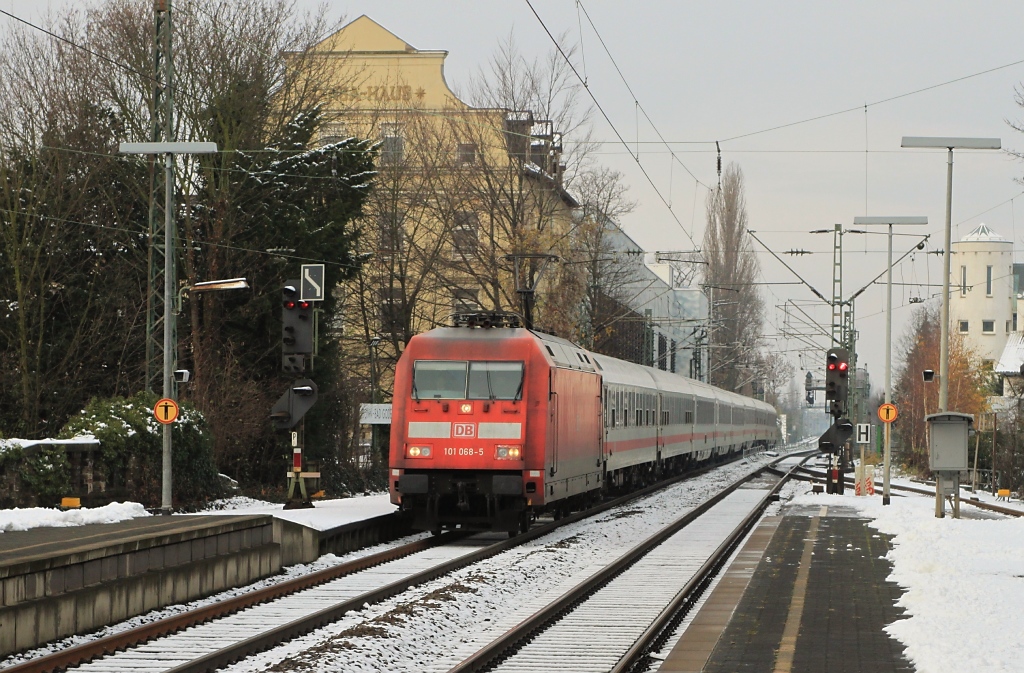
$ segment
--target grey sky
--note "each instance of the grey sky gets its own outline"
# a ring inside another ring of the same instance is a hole
[[[1024,78],[1024,63],[885,103],[869,104],[1024,59],[1024,3],[955,1],[827,3],[698,2],[584,0],[583,4],[637,97],[679,159],[706,185],[716,184],[714,144],[682,144],[726,139],[850,108],[856,111],[722,143],[724,162],[737,162],[745,173],[750,227],[777,252],[800,247],[816,254],[784,259],[825,295],[831,295],[831,235],[810,236],[807,231],[852,223],[854,215],[928,215],[931,250],[941,248],[945,201],[945,151],[900,150],[902,135],[1001,136],[1004,147],[1024,149],[1024,136],[1007,127],[1006,119],[1024,119],[1024,110],[1015,105],[1015,88]],[[446,77],[454,88],[464,87],[510,30],[524,52],[540,54],[552,45],[524,0],[380,0],[329,3],[331,15],[351,19],[365,13],[417,48],[449,50]],[[670,170],[670,155],[642,116],[638,130],[636,106],[578,5],[571,0],[534,0],[534,6],[552,32],[582,43],[589,86],[623,137],[640,143],[640,160],[698,244],[702,235],[705,191],[677,164]],[[983,221],[1020,247],[1024,228],[1023,188],[1013,180],[1024,174],[1024,165],[1002,152],[963,152],[955,155],[953,208],[954,240]],[[646,250],[690,250],[686,236],[599,114],[595,116],[597,137],[609,141],[600,151],[600,161],[624,173],[640,206],[622,225]],[[860,360],[870,368],[875,386],[882,384],[884,357],[884,285],[865,291],[857,303]],[[885,238],[847,235],[844,288],[847,295],[885,269]],[[921,254],[896,269],[895,282],[940,283],[940,258]],[[788,298],[810,303],[815,296],[797,285],[763,287],[770,318],[769,334],[777,334],[783,318],[773,307]],[[894,291],[895,336],[899,336],[910,312],[910,297],[936,295],[936,288],[897,287]],[[76,3],[0,0],[0,8],[37,20],[46,8]],[[789,282],[795,279],[768,254],[759,254],[765,280]],[[822,323],[831,321],[828,308],[806,309]],[[798,364],[821,371],[821,352]],[[779,341],[778,350],[801,348],[798,341]],[[909,247],[909,239],[896,238],[896,254]],[[313,0],[298,0],[299,7],[315,7]]]

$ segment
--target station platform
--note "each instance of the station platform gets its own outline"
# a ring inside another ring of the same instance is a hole
[[[658,669],[662,673],[798,673],[913,672],[914,668],[903,655],[903,646],[882,629],[900,618],[903,611],[895,605],[901,594],[899,586],[887,580],[892,566],[885,556],[889,548],[889,538],[875,530],[849,506],[835,505],[823,496],[820,507],[788,506],[781,515],[763,519]]]
[[[111,523],[5,532],[0,537],[0,656],[25,650],[57,638],[86,632],[156,608],[185,602],[277,573],[285,565],[317,557],[317,541],[302,526],[265,515],[249,516],[156,516]]]

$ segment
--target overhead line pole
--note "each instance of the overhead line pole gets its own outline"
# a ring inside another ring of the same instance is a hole
[[[948,411],[949,325],[949,289],[951,250],[951,214],[953,163],[953,150],[957,148],[966,149],[1001,149],[1001,140],[997,138],[937,137],[913,137],[903,136],[901,144],[902,148],[934,148],[947,150],[946,211],[945,215],[942,290],[940,337],[940,381],[938,407],[940,412]],[[936,511],[939,512],[942,504],[937,495]]]
[[[167,169],[160,170],[159,157],[154,154],[149,160],[150,176],[147,305],[145,363],[145,390],[155,392],[160,385],[166,357],[165,346],[168,339],[165,333],[170,328],[172,342],[176,332],[172,317],[168,318],[170,305],[165,303],[165,298],[174,294],[166,292],[166,284],[175,285],[175,237],[165,238],[161,246],[161,229],[166,228],[166,219],[173,209],[173,193],[166,187]],[[173,77],[171,0],[154,0],[153,85],[150,142],[173,141],[174,128],[173,117]]]

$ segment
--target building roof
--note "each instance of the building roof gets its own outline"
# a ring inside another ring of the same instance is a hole
[[[985,242],[989,241],[1008,242],[1007,240],[983,223],[961,238],[961,242]]]
[[[334,33],[321,41],[317,46],[317,51],[361,54],[366,53],[418,53],[418,50],[366,15],[362,15],[344,26]]]
[[[1024,361],[1024,332],[1018,331],[1010,334],[999,360],[995,366],[994,371],[999,374],[1008,375],[1020,375],[1020,369]]]

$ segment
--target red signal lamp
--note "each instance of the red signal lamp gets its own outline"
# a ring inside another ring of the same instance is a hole
[[[833,371],[837,368],[836,367],[835,363],[829,363],[827,366],[827,367],[829,371]]]
[[[284,308],[287,310],[293,310],[296,306],[296,302],[292,300],[285,300],[283,303]]]
[[[305,310],[310,308],[311,304],[311,302],[307,301],[300,301],[297,305],[300,310]]]
[[[844,362],[840,362],[838,367],[839,367],[840,372],[846,372],[848,369],[848,363]]]

